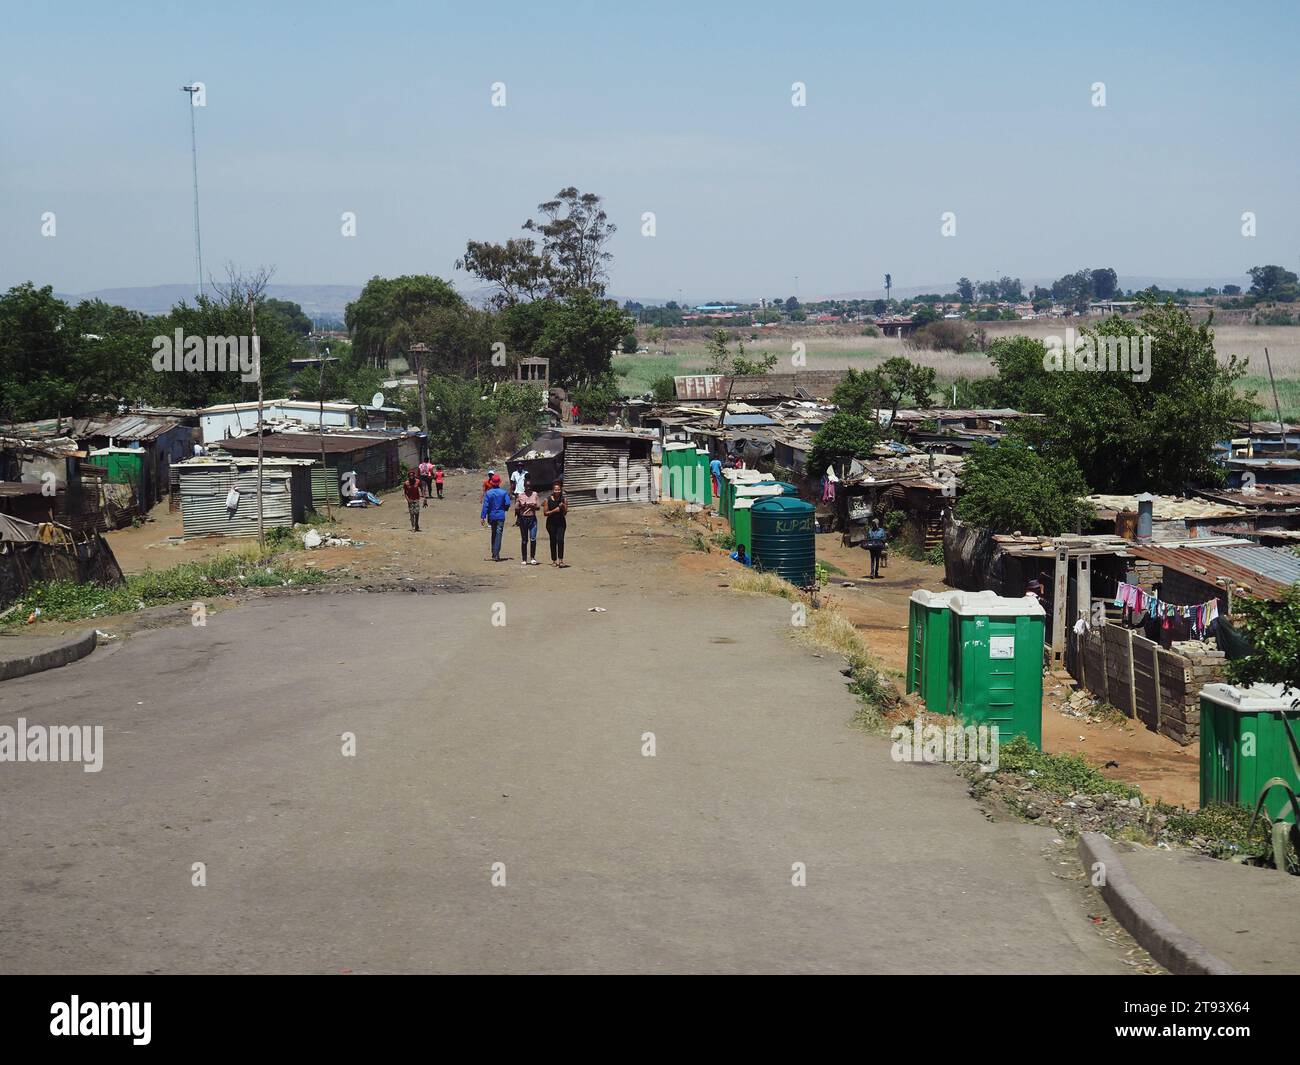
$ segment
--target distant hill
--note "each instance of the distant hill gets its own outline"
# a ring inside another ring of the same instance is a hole
[[[60,298],[74,302],[95,299],[151,314],[165,313],[182,300],[194,302],[195,286],[191,283],[105,289],[75,294],[60,294]],[[270,298],[281,299],[298,303],[309,317],[333,317],[341,319],[347,303],[355,299],[361,291],[361,285],[296,285],[271,283],[266,291]]]
[[[73,302],[96,299],[151,314],[165,313],[182,300],[194,301],[194,284],[167,284],[163,285],[114,288],[74,294],[59,293],[60,298]],[[269,297],[296,302],[309,317],[342,319],[347,303],[356,299],[362,288],[361,284],[325,285],[272,284],[267,288]],[[1199,290],[1209,286],[1220,288],[1225,284],[1238,284],[1246,291],[1251,283],[1247,277],[1168,278],[1134,275],[1119,275],[1120,289],[1142,289],[1154,284],[1167,291],[1179,288]],[[897,284],[891,290],[895,298],[953,291],[954,280],[916,285]],[[881,289],[848,291],[802,296],[800,302],[883,298],[885,290]],[[489,285],[460,290],[470,303],[482,305],[495,291]],[[663,305],[667,298],[621,296],[610,294],[621,305],[629,299],[647,306]],[[1050,286],[1055,278],[1021,278],[1026,293],[1035,285]],[[759,296],[727,295],[731,302],[757,302]],[[686,305],[692,305],[717,296],[685,298]]]

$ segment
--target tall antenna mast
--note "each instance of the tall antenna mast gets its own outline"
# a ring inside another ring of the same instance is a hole
[[[196,127],[195,113],[196,107],[195,94],[203,92],[203,87],[198,84],[181,86],[181,91],[186,92],[189,98],[191,125],[192,162],[194,197],[194,235],[199,296],[203,296],[203,274],[201,248],[199,198],[197,170]]]

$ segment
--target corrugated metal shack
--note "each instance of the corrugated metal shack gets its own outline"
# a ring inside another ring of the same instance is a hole
[[[862,473],[841,481],[836,490],[835,511],[843,542],[850,547],[863,543],[871,520],[876,517],[885,523],[890,512],[897,511],[903,515],[902,523],[893,533],[894,537],[908,540],[923,551],[942,546],[944,518],[956,502],[964,459],[960,456],[913,451],[900,444],[878,445],[873,456],[861,460]]]
[[[656,497],[652,465],[655,440],[654,434],[601,428],[573,428],[558,431],[563,441],[563,473],[564,487],[571,506],[621,502],[652,502]]]
[[[320,491],[329,490],[332,494],[331,503],[336,503],[341,475],[355,471],[355,483],[359,489],[376,493],[397,486],[402,480],[402,467],[413,468],[418,464],[424,451],[425,434],[409,430],[333,432],[327,430],[323,437],[326,467],[331,471],[327,482],[317,478],[318,487],[313,500],[318,510],[324,507],[325,499]],[[316,432],[275,432],[264,435],[264,455],[319,460],[322,448],[322,437]],[[221,449],[240,457],[256,457],[258,448],[257,435],[221,441]]]
[[[208,457],[177,464],[180,485],[183,532],[188,536],[219,534],[234,536],[256,536],[258,532],[258,472],[256,459]],[[268,529],[304,521],[311,506],[311,470],[313,463],[310,459],[267,458],[263,464],[263,525]],[[240,497],[233,515],[227,511],[227,498],[232,487],[239,491]]]
[[[192,457],[194,430],[178,420],[133,414],[127,414],[106,420],[94,420],[86,427],[80,439],[90,449],[110,449],[138,445],[143,452],[140,465],[141,475],[139,483],[133,486],[137,493],[137,504],[142,512],[146,512],[165,495],[169,493],[171,484],[170,465]]]

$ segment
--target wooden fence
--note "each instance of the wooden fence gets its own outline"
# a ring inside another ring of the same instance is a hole
[[[1159,644],[1118,625],[1105,624],[1071,637],[1066,665],[1070,675],[1095,696],[1156,731],[1186,745],[1199,738],[1199,691],[1203,683],[1215,678],[1216,666],[1194,662],[1183,654],[1162,648]]]

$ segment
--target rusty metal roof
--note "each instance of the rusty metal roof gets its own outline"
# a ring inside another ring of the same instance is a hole
[[[1272,509],[1280,507],[1300,507],[1300,484],[1268,483],[1257,483],[1254,490],[1250,491],[1239,489],[1199,489],[1197,494],[1205,498],[1249,509]]]
[[[1159,547],[1147,545],[1132,545],[1130,554],[1211,584],[1228,582],[1235,588],[1242,588],[1255,598],[1279,600],[1285,597],[1291,585],[1300,579],[1300,572],[1288,579],[1287,575],[1292,569],[1280,558],[1278,549],[1262,548],[1257,545],[1217,547]],[[1266,558],[1255,552],[1264,552],[1273,557]],[[1280,554],[1290,554],[1282,548]],[[1293,561],[1300,563],[1292,554]]]
[[[138,414],[128,414],[105,421],[92,421],[87,427],[83,435],[145,441],[152,441],[181,425],[179,421],[165,418],[149,417]]]

